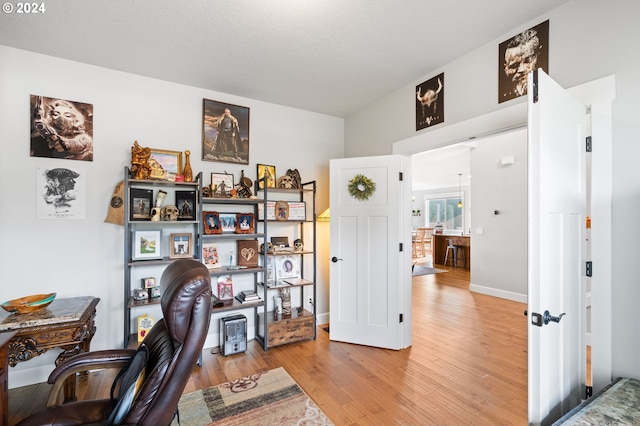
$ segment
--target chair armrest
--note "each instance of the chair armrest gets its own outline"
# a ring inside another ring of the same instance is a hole
[[[82,353],[75,355],[56,367],[51,373],[48,379],[48,383],[53,385],[51,389],[47,403],[47,407],[51,407],[57,405],[57,399],[66,379],[77,373],[89,370],[123,368],[136,351],[133,349],[115,349],[111,350],[95,351]]]

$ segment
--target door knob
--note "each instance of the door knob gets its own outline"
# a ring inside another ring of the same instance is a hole
[[[334,257],[331,258],[331,261],[334,263],[338,263],[336,262],[341,261],[344,259],[338,258],[334,256]]]

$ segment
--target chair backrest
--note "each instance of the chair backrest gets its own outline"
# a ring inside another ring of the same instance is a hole
[[[415,242],[423,242],[425,237],[425,228],[417,228],[415,238],[412,240]]]
[[[163,318],[156,323],[143,342],[149,349],[149,357],[146,369],[146,378],[130,410],[124,420],[124,424],[170,425],[177,405],[192,372],[194,366],[198,360],[208,333],[211,311],[211,287],[209,270],[201,263],[193,259],[178,259],[170,264],[163,272],[160,282]]]

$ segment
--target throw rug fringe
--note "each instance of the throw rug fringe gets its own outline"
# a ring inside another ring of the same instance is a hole
[[[282,367],[280,367],[212,387],[184,394],[179,401],[180,426],[190,426],[219,425],[227,426],[240,425],[334,425],[329,419],[317,406]],[[178,422],[175,418],[171,426],[178,426]]]

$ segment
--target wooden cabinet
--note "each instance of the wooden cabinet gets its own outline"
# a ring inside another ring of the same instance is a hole
[[[284,316],[276,314],[272,311],[259,314],[259,335],[263,336],[267,335],[267,347],[271,347],[303,340],[315,338],[315,327],[314,314],[304,309],[300,311],[293,309],[291,315]],[[267,333],[264,332],[264,327],[267,327]]]
[[[432,245],[433,264],[443,265],[446,252],[447,244],[448,244],[447,240],[451,239],[455,245],[464,247],[463,248],[459,255],[455,267],[462,267],[465,265],[468,270],[470,267],[471,237],[469,236],[433,234]],[[452,266],[452,262],[450,260],[446,266]]]

